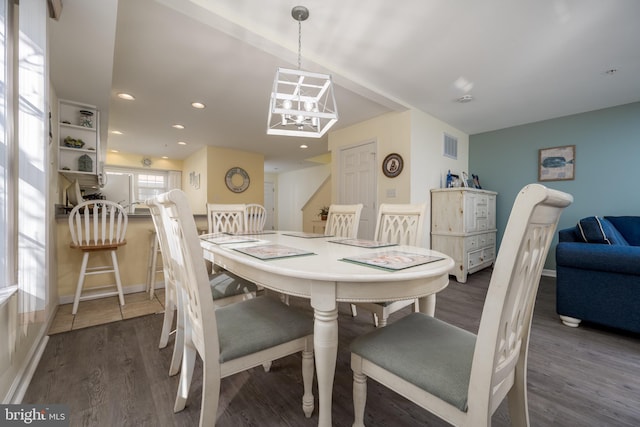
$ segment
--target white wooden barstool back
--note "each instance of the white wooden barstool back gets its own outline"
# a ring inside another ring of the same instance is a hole
[[[124,208],[115,202],[100,200],[89,200],[79,204],[73,208],[69,215],[69,224],[71,236],[71,248],[78,249],[83,252],[83,256],[72,309],[72,314],[76,315],[80,300],[91,299],[117,295],[121,306],[125,304],[122,288],[116,251],[119,247],[126,244],[125,236],[128,222],[128,217]],[[109,285],[93,288],[82,296],[86,276],[112,273],[115,277],[115,285]],[[89,266],[90,255],[105,251],[110,253],[111,265]]]

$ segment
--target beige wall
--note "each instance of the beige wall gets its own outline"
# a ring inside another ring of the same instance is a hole
[[[388,178],[381,173],[377,174],[377,195],[378,203],[409,203],[411,183],[410,178],[411,165],[409,161],[411,153],[411,115],[409,111],[400,113],[389,113],[361,123],[329,133],[329,149],[332,153],[333,160],[331,174],[338,177],[339,150],[348,147],[370,142],[376,142],[377,148],[377,169],[381,172],[382,162],[387,154],[394,153],[400,154],[405,161],[403,172],[395,178]],[[332,186],[332,199],[335,203],[338,192],[339,180],[334,179]],[[391,199],[386,197],[388,189],[395,189],[396,197]]]
[[[183,160],[167,159],[163,159],[159,157],[141,156],[143,155],[121,152],[115,153],[108,150],[106,157],[105,165],[110,166],[115,166],[137,168],[143,168],[142,159],[144,158],[148,158],[153,162],[149,169],[170,170],[183,170]]]
[[[208,174],[207,159],[207,147],[204,147],[184,160],[182,175],[182,188],[186,194],[192,209],[195,214],[206,214],[207,192],[207,178]],[[190,174],[195,174],[199,180],[199,187],[190,182]]]
[[[236,150],[216,147],[207,147],[207,166],[208,170],[207,179],[207,202],[212,203],[253,203],[264,204],[264,155],[257,153]],[[233,167],[239,167],[243,169],[248,173],[250,180],[250,185],[243,193],[234,193],[227,188],[225,181],[225,176],[228,170]]]
[[[192,208],[195,214],[206,214],[206,203],[255,203],[264,204],[264,156],[261,154],[217,147],[207,146],[185,159],[183,166],[183,189],[186,193]],[[250,185],[243,193],[235,193],[229,190],[225,183],[226,172],[233,167],[241,167],[247,172],[250,178]],[[190,182],[190,177],[192,173],[199,177],[199,189]]]

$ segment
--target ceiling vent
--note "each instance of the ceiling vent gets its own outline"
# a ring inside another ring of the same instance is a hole
[[[457,153],[458,141],[457,137],[444,133],[443,144],[443,154],[444,156],[452,159],[457,160]]]

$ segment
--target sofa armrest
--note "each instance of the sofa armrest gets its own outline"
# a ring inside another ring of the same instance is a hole
[[[576,227],[572,227],[570,228],[562,229],[558,231],[558,234],[559,242],[583,242],[583,240],[579,240],[577,235],[576,234]]]
[[[587,270],[603,271],[622,274],[640,275],[640,247],[617,245],[596,244],[572,242],[559,242],[556,248],[556,263],[558,267],[562,266]]]

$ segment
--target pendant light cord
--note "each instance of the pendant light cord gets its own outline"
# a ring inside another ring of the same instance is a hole
[[[299,31],[298,38],[298,70],[302,69],[301,68],[301,20],[298,20]]]

